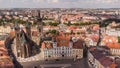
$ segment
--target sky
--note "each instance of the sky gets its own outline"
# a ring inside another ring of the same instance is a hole
[[[0,8],[120,8],[120,0],[0,0]]]

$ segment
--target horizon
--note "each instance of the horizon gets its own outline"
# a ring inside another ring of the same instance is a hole
[[[37,7],[39,8],[33,7],[35,8],[27,7],[7,7],[9,8],[5,7],[7,8],[0,8],[1,9],[120,9],[120,8],[98,8],[100,7],[96,8],[60,8],[58,7],[54,8],[56,7],[48,8],[47,7],[45,8],[40,7],[42,8]]]

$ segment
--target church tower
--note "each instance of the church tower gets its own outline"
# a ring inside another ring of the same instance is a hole
[[[21,51],[21,47],[20,38],[20,28],[18,24],[16,22],[14,27],[15,31],[15,37],[14,44],[15,48],[14,46],[14,52],[16,56],[16,57],[20,57],[21,53],[20,55]]]
[[[31,45],[33,44],[30,44],[30,40],[27,36],[23,30],[21,32],[21,36],[20,40],[21,44],[21,56],[19,57],[25,58],[30,57],[32,54],[32,46]]]
[[[32,53],[32,46],[31,45],[33,44],[30,44],[30,40],[28,36],[27,38],[26,32],[25,34],[24,30],[21,29],[18,24],[15,24],[15,29],[14,27],[15,31],[15,36],[13,44],[14,50],[13,50],[16,57],[25,58],[30,57]]]
[[[62,14],[61,16],[60,12],[58,12],[58,18],[57,22],[60,24],[61,24],[61,20]]]
[[[37,22],[37,26],[39,34],[39,45],[41,46],[42,41],[43,37],[43,27],[41,14],[39,10],[38,11]]]
[[[26,34],[29,39],[31,39],[31,27],[29,22],[27,22],[25,27],[26,29]]]

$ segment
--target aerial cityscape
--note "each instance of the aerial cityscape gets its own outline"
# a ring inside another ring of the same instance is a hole
[[[120,68],[120,4],[119,6],[120,1],[118,0],[94,0],[96,1],[82,0],[30,0],[32,1],[26,0],[19,0],[21,1],[13,0],[0,0],[0,68]]]

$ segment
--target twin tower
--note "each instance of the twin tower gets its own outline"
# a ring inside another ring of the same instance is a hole
[[[14,40],[12,45],[12,49],[16,57],[25,58],[32,56],[36,54],[37,54],[37,50],[39,50],[38,45],[34,42],[33,41],[31,37],[31,28],[30,23],[26,23],[25,28],[26,29],[19,28],[21,27],[17,24],[16,23],[14,27],[15,33],[15,35]],[[39,35],[38,37],[39,39],[39,44],[40,46],[41,39],[43,36],[43,28],[41,15],[39,10],[38,12],[37,19],[37,27]]]

